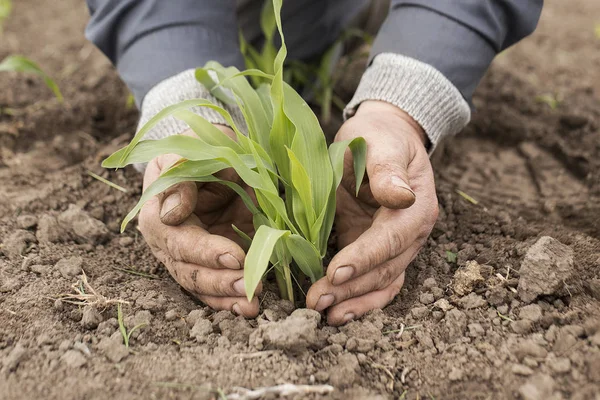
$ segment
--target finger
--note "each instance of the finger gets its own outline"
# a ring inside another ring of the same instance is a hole
[[[190,216],[196,207],[198,195],[198,190],[194,182],[182,182],[171,187],[164,192],[159,196],[160,206],[160,219],[163,224],[174,226],[181,224]]]
[[[225,269],[217,270],[179,261],[174,261],[168,260],[165,264],[170,273],[184,289],[198,296],[227,297],[242,297],[246,296],[246,292],[243,277],[243,270],[235,270]],[[255,292],[255,295],[261,294],[262,286],[260,283]]]
[[[417,240],[422,232],[423,218],[418,214],[422,211],[418,208],[411,208],[404,210],[393,210],[382,208],[376,214],[372,226],[368,229],[353,242],[338,252],[329,265],[327,271],[327,278],[331,284],[338,285],[362,275],[387,261],[395,258],[407,250]]]
[[[216,310],[228,310],[234,312],[235,314],[243,316],[247,318],[253,318],[257,316],[259,311],[259,302],[257,297],[254,297],[250,303],[245,297],[222,297],[200,296],[198,298],[208,306]]]
[[[171,226],[163,224],[158,216],[158,201],[150,201],[141,209],[139,220],[140,229],[147,242],[158,248],[175,261],[181,261],[216,269],[241,269],[245,258],[245,253],[239,245],[230,239],[217,235],[212,235],[200,226],[197,217],[193,214],[182,224],[178,226]]]
[[[381,309],[393,301],[395,297],[400,291],[404,283],[405,273],[402,273],[392,284],[385,288],[380,290],[371,292],[362,296],[352,298],[330,308],[327,313],[327,320],[330,325],[337,326],[345,324],[360,317],[369,311],[376,309]]]
[[[409,165],[412,160],[412,156],[416,152],[411,148],[415,145],[405,140],[382,140],[370,140],[367,152],[367,172],[369,179],[370,190],[375,200],[381,205],[388,208],[397,209],[407,208],[414,204],[416,197],[415,193],[411,187],[408,172]]]
[[[390,285],[397,279],[400,274],[403,274],[409,264],[416,256],[421,247],[421,243],[415,242],[408,250],[399,256],[380,265],[369,272],[356,278],[337,286],[333,286],[328,279],[322,279],[315,283],[310,289],[307,295],[307,306],[320,312],[330,307],[343,302],[349,299],[361,296],[371,292],[380,290]]]

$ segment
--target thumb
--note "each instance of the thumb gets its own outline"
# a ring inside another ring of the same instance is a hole
[[[411,145],[401,141],[390,145],[389,141],[383,140],[377,140],[369,143],[370,147],[367,152],[367,172],[369,179],[370,190],[375,200],[383,207],[394,209],[401,209],[410,207],[415,201],[416,197],[415,193],[410,186],[408,171],[408,167],[413,157],[410,150]]]
[[[171,187],[164,192],[158,195],[159,200],[160,212],[159,216],[162,223],[173,226],[183,223],[192,213],[195,209],[198,195],[198,190],[195,182],[182,182]],[[149,163],[146,169],[144,177],[144,190],[158,178],[162,172],[178,161],[180,157],[175,155],[166,155],[157,157]]]

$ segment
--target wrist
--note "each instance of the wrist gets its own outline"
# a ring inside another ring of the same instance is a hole
[[[399,124],[399,131],[406,132],[414,135],[427,148],[429,148],[430,144],[429,138],[419,123],[406,112],[400,108],[388,102],[375,100],[368,100],[361,103],[357,109],[355,116],[366,115],[375,115],[388,117],[397,119]]]

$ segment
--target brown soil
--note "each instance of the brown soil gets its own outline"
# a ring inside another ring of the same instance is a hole
[[[547,1],[540,27],[533,36],[498,57],[474,99],[478,110],[466,132],[446,142],[434,157],[442,214],[427,245],[410,268],[404,290],[389,307],[339,329],[325,326],[315,314],[302,309],[288,317],[291,308],[270,292],[262,299],[263,311],[257,320],[246,321],[226,312],[213,313],[184,294],[153,257],[132,224],[124,235],[117,234],[119,222],[139,196],[141,179],[134,170],[104,172],[98,165],[101,158],[127,141],[135,129],[137,112],[125,108],[127,91],[108,62],[82,36],[87,13],[81,0],[61,0],[44,9],[41,21],[38,1],[17,1],[0,45],[0,58],[15,52],[31,56],[59,81],[67,102],[61,106],[37,79],[9,73],[0,76],[0,214],[0,399],[82,399],[215,398],[217,388],[230,395],[236,386],[255,389],[284,383],[332,385],[336,389],[328,394],[294,395],[287,398],[382,399],[388,398],[483,399],[600,399],[600,38],[594,37],[594,24],[599,23],[600,3],[593,0]],[[82,266],[92,287],[106,299],[122,299],[126,327],[147,323],[132,334],[129,352],[121,343],[115,303],[83,307],[56,300],[61,294],[72,294]],[[128,193],[117,192],[86,175],[89,169],[129,189]],[[562,101],[555,110],[535,98],[553,92]],[[474,205],[456,193],[457,188],[479,201]],[[124,272],[118,268],[144,272],[157,280]]]

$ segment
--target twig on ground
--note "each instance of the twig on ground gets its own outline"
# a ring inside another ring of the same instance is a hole
[[[334,391],[335,387],[328,385],[296,385],[288,383],[271,387],[267,387],[255,389],[254,390],[237,387],[233,388],[234,392],[227,395],[227,400],[253,400],[262,398],[267,395],[272,394],[280,396],[316,394],[326,395]]]
[[[478,201],[466,193],[458,189],[456,189],[456,193],[458,194],[466,200],[471,203],[475,205],[479,205],[479,201]]]
[[[85,306],[95,306],[103,309],[112,304],[130,304],[126,301],[121,299],[111,299],[107,298],[101,294],[97,293],[95,289],[88,282],[87,276],[82,269],[82,274],[77,282],[71,286],[75,293],[76,294],[67,294],[59,295],[59,299],[67,303]]]

